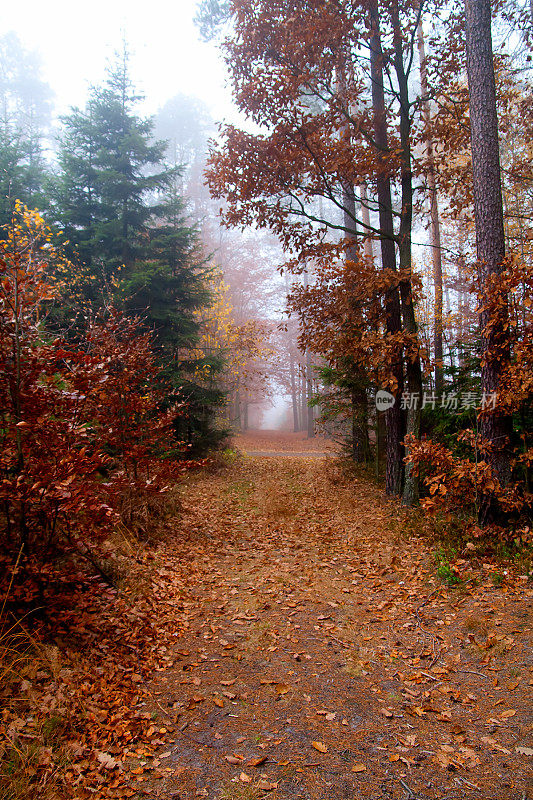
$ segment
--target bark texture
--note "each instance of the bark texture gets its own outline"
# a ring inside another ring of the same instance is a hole
[[[379,20],[378,0],[371,0],[369,5],[371,29],[370,48],[370,65],[372,89],[373,118],[374,138],[378,157],[377,178],[377,197],[378,201],[382,266],[384,270],[397,271],[396,263],[390,174],[386,156],[389,151],[386,109],[383,76],[383,58]],[[404,416],[400,406],[400,399],[403,389],[403,374],[401,354],[399,351],[397,360],[392,369],[396,384],[396,403],[386,411],[386,493],[400,495],[402,487],[403,461]],[[385,304],[387,334],[399,334],[401,330],[401,316],[399,290],[395,286],[387,292]]]
[[[479,283],[482,297],[504,268],[505,244],[495,80],[492,49],[490,0],[466,0],[466,43],[470,114],[474,204]],[[500,390],[501,376],[510,358],[507,302],[502,302],[497,314],[482,310],[480,317],[482,357],[482,389],[487,395]],[[507,447],[511,431],[511,418],[496,409],[493,413],[483,415],[481,421],[481,434],[490,445],[488,460],[502,485],[508,482],[510,475],[510,462]],[[490,509],[484,509],[481,514],[487,518],[493,513]]]
[[[398,242],[400,267],[403,276],[410,276],[412,269],[412,240],[413,194],[411,142],[410,132],[411,128],[408,80],[403,61],[403,49],[398,6],[397,1],[391,4],[391,13],[394,35],[394,65],[399,89],[400,111],[401,173],[401,210]],[[420,433],[422,391],[422,373],[412,283],[410,277],[402,277],[400,285],[401,312],[405,330],[409,335],[409,350],[406,361],[407,386],[412,399],[407,412],[407,434],[418,440]],[[418,501],[418,479],[411,464],[406,464],[402,502],[408,508]]]

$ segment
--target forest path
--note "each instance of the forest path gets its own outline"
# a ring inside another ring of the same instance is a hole
[[[526,772],[532,761],[525,748],[533,719],[526,712],[532,658],[527,643],[527,583],[517,577],[496,588],[489,580],[454,592],[442,586],[435,576],[435,559],[422,540],[402,538],[397,510],[384,502],[377,488],[364,480],[346,479],[332,458],[245,458],[219,473],[191,475],[183,488],[183,512],[177,523],[189,536],[182,555],[185,574],[191,575],[179,613],[187,625],[184,635],[164,649],[166,662],[151,683],[153,724],[145,745],[137,749],[138,797],[190,800],[203,796],[212,800],[353,800],[357,798],[477,798],[507,800],[529,798]]]

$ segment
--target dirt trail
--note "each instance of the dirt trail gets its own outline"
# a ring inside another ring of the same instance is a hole
[[[145,746],[136,750],[138,797],[227,800],[324,800],[377,798],[490,798],[494,800],[522,800],[530,797],[532,714],[527,698],[531,683],[530,625],[525,612],[533,591],[525,578],[509,576],[497,587],[479,564],[480,585],[471,580],[460,590],[449,590],[436,579],[434,557],[422,541],[402,538],[396,510],[384,502],[378,490],[364,480],[345,480],[333,459],[247,458],[217,475],[193,475],[184,489],[184,515],[178,524],[188,531],[190,570],[195,580],[177,613],[184,614],[188,632],[166,651],[166,666],[154,676],[150,709],[155,721]]]

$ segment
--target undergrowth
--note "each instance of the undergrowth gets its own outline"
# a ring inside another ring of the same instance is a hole
[[[162,590],[172,603],[180,600],[177,564],[163,571],[157,550],[143,539],[143,529],[134,531],[121,523],[109,538],[108,558],[100,559],[98,572],[84,559],[61,560],[56,571],[48,566],[39,577],[39,594],[34,591],[36,584],[30,579],[21,553],[9,577],[2,585],[4,599],[0,612],[0,800],[55,800],[74,797],[79,786],[92,786],[94,798],[103,796],[105,786],[114,785],[118,797],[127,796],[127,772],[119,765],[109,768],[109,755],[123,752],[132,742],[143,737],[150,722],[139,712],[139,705],[147,696],[144,680],[158,664],[158,642],[178,633],[179,622],[156,613],[157,591]],[[172,503],[166,511],[152,507],[157,517],[154,528],[163,527],[169,537],[169,516],[179,506]],[[163,533],[149,537],[159,541]]]
[[[437,577],[450,588],[459,586],[463,580],[462,573],[466,569],[473,571],[480,570],[484,565],[492,584],[496,587],[501,586],[505,580],[506,569],[528,576],[533,580],[533,542],[516,534],[512,531],[494,527],[480,528],[469,516],[456,514],[438,514],[429,515],[420,509],[414,509],[405,513],[401,529],[402,535],[408,538],[417,538],[421,537],[434,547],[435,566]]]

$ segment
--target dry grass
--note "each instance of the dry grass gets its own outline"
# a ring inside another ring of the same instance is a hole
[[[258,789],[250,785],[232,783],[228,783],[221,789],[220,800],[258,800],[266,795],[265,793]]]
[[[58,647],[41,645],[16,621],[11,623],[7,616],[4,603],[0,620],[0,692],[4,725],[0,730],[0,800],[25,800],[29,797],[51,800],[57,798],[60,782],[57,769],[43,771],[43,767],[68,763],[68,752],[64,746],[63,735],[68,726],[68,718],[60,713],[38,718],[38,708],[33,707],[31,692],[31,678],[38,672],[48,674],[56,680],[61,669],[61,657]],[[35,721],[31,735],[20,731],[18,723],[29,717],[35,714]]]

